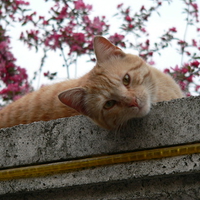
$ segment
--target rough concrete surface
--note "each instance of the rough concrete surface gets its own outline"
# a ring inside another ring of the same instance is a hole
[[[58,174],[44,177],[33,178],[4,181],[0,182],[0,195],[6,194],[21,193],[27,192],[32,193],[36,191],[42,193],[49,190],[49,189],[53,190],[71,188],[80,188],[80,189],[86,185],[98,185],[102,187],[106,184],[113,183],[118,183],[122,182],[128,185],[130,181],[135,182],[142,181],[146,179],[153,178],[172,177],[171,187],[175,190],[181,188],[185,185],[185,181],[179,182],[179,185],[175,185],[174,182],[180,176],[187,173],[186,180],[196,181],[193,176],[191,177],[192,174],[196,174],[198,178],[199,177],[198,173],[200,172],[200,154],[195,154],[191,156],[181,156],[172,158],[168,158],[156,160],[145,161],[128,163],[124,164],[120,164],[108,166],[82,170],[75,172]],[[137,190],[133,189],[134,190],[133,194],[137,191],[143,190],[143,186],[137,188]],[[119,196],[116,190],[115,198]],[[161,183],[157,182],[157,187],[161,187],[158,185]],[[79,195],[79,199],[83,198]],[[149,197],[147,195],[142,197]],[[164,186],[162,190],[165,190]],[[105,187],[105,192],[107,191]],[[153,191],[150,192],[153,194]],[[200,186],[196,187],[199,188]]]
[[[71,187],[59,189],[52,189],[45,191],[39,191],[32,193],[22,193],[18,194],[1,196],[1,200],[80,200],[114,200],[118,199],[122,200],[200,200],[200,175],[198,174],[189,176],[185,175],[173,177],[162,177],[152,178],[148,179],[132,180],[117,182],[108,182],[103,184],[93,185],[83,185],[80,187]]]
[[[123,129],[119,132],[113,132],[104,130],[95,125],[83,116],[79,116],[55,120],[47,122],[38,122],[27,125],[21,125],[5,129],[0,129],[0,153],[0,168],[12,166],[24,165],[32,163],[42,163],[90,156],[94,155],[107,154],[150,148],[165,146],[188,143],[200,141],[200,97],[191,97],[167,102],[159,103],[155,106],[153,108],[149,115],[142,119],[134,119]]]
[[[200,141],[200,97],[191,97],[159,103],[153,107],[149,115],[142,119],[134,119],[129,122],[126,127],[118,132],[104,130],[96,126],[85,117],[81,116],[55,120],[47,122],[39,122],[26,125],[21,125],[5,129],[0,129],[0,169],[12,167],[67,160],[97,155],[117,153],[136,150],[198,142]],[[74,172],[59,174],[43,177],[2,181],[0,183],[0,199],[85,199],[173,199],[196,199],[200,198],[200,174],[200,154],[189,155],[155,160],[135,162],[108,166],[82,170]]]

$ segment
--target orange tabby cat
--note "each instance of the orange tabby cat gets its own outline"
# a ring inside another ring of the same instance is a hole
[[[101,36],[96,36],[94,39],[94,48],[97,60],[96,66],[88,73],[79,79],[66,81],[48,86],[43,87],[39,90],[28,94],[15,102],[9,105],[0,111],[0,127],[8,127],[20,124],[25,124],[41,120],[46,121],[54,119],[82,114],[87,116],[99,125],[107,129],[114,129],[119,127],[131,118],[135,118],[142,117],[148,114],[153,103],[184,97],[179,87],[171,77],[150,66],[137,56],[125,53],[117,47]]]

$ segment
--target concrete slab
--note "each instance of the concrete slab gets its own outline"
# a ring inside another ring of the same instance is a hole
[[[200,174],[194,174],[190,176],[186,175],[171,177],[161,177],[128,181],[114,182],[109,182],[99,185],[83,185],[80,187],[71,187],[59,189],[52,189],[44,191],[31,192],[19,193],[21,194],[5,195],[1,196],[1,200],[95,200],[114,200],[118,199],[129,200],[200,200]]]
[[[154,192],[159,190],[156,187],[160,188],[160,182],[161,179],[165,180],[165,178],[170,177],[173,182],[171,182],[169,188],[171,188],[175,191],[180,191],[180,188],[187,184],[188,181],[195,181],[196,185],[194,189],[198,189],[198,193],[200,196],[200,179],[195,179],[200,176],[199,174],[200,172],[200,154],[192,154],[194,155],[181,156],[170,158],[165,158],[157,160],[153,160],[136,162],[121,164],[114,165],[82,170],[68,173],[57,174],[49,176],[33,178],[4,181],[0,181],[0,199],[2,199],[1,196],[15,194],[16,196],[22,194],[29,193],[26,195],[30,196],[31,195],[37,197],[36,193],[37,194],[43,194],[43,192],[48,193],[49,190],[56,194],[56,192],[59,196],[59,189],[63,191],[70,189],[83,191],[81,190],[87,186],[92,188],[96,185],[100,185],[98,186],[105,189],[101,189],[103,195],[109,191],[105,188],[105,184],[117,184],[118,186],[114,197],[114,193],[112,198],[117,199],[121,187],[122,187],[120,183],[126,184],[130,188],[132,192],[133,197],[137,197],[137,192],[141,193],[141,191],[146,190],[147,186],[143,187],[142,183],[146,181],[153,178],[159,180],[157,183],[155,180],[155,191],[151,191],[151,196],[157,192]],[[177,185],[174,183],[183,175],[185,175],[185,179]],[[81,192],[80,194],[76,194],[77,199],[84,199]],[[131,189],[130,183],[132,183],[131,185],[139,184],[137,189],[133,188]],[[92,193],[88,193],[88,197],[96,196]],[[164,184],[162,190],[166,192]],[[149,198],[148,194],[143,196]],[[153,186],[150,185],[147,187],[151,188]],[[196,176],[194,179],[194,173]],[[185,190],[183,188],[182,192]],[[168,192],[170,193],[170,189]]]
[[[129,122],[125,128],[117,132],[103,130],[95,125],[83,116],[79,116],[45,122],[39,122],[26,125],[21,125],[5,129],[0,129],[0,169],[10,168],[15,167],[75,159],[105,154],[112,154],[130,151],[191,143],[195,143],[200,141],[200,97],[191,97],[171,101],[159,103],[153,107],[149,115],[142,119],[134,119]],[[36,199],[40,196],[44,199],[116,199],[154,199],[164,199],[169,197],[172,199],[188,199],[188,195],[194,196],[197,200],[200,196],[199,176],[200,168],[200,154],[189,155],[153,160],[126,163],[88,169],[42,177],[1,181],[0,184],[0,199]]]
[[[98,127],[91,122],[85,116],[79,116],[55,120],[47,122],[38,122],[27,125],[21,125],[5,129],[0,129],[0,168],[26,165],[35,163],[35,164],[55,161],[68,160],[74,158],[78,158],[96,155],[107,154],[159,147],[180,144],[196,142],[200,141],[200,97],[192,97],[160,103],[153,107],[149,115],[142,119],[135,119],[131,120],[126,127],[119,132],[109,132]]]

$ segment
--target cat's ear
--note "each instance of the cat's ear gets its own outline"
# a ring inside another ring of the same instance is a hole
[[[103,37],[101,36],[95,36],[94,39],[94,49],[97,60],[97,63],[101,63],[106,61],[109,58],[113,56],[121,56],[121,57],[125,56],[125,54],[121,49],[114,45],[109,41]]]
[[[87,114],[85,107],[85,102],[86,90],[83,88],[77,88],[79,87],[75,88],[64,91],[58,95],[59,100],[64,104],[76,110],[80,113],[84,115],[88,115]]]

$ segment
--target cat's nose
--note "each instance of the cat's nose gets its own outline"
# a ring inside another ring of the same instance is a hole
[[[130,107],[139,107],[139,105],[137,99],[134,97],[128,105]]]

